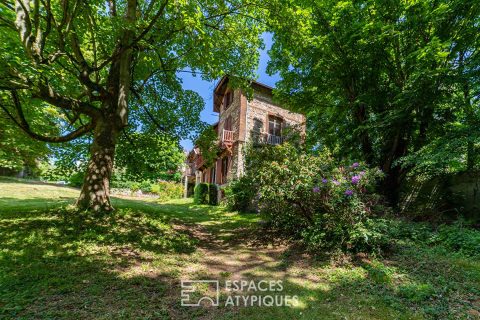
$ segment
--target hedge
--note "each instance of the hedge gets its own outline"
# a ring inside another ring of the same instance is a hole
[[[197,204],[208,204],[209,202],[208,197],[209,199],[209,184],[207,183],[200,183],[195,187],[194,192],[194,203]]]
[[[218,205],[218,186],[215,184],[210,184],[209,187],[209,204],[212,205]]]
[[[204,183],[200,183],[195,187],[194,192],[194,203],[197,204],[204,204],[217,205],[218,203],[218,186],[215,184]]]

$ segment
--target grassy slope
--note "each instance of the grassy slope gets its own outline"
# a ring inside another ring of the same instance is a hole
[[[369,319],[480,318],[480,262],[452,257],[438,248],[406,246],[401,252],[386,259],[361,259],[357,261],[334,265],[324,261],[317,261],[283,245],[269,246],[253,242],[253,235],[247,231],[258,220],[255,215],[241,215],[227,212],[220,208],[192,205],[190,201],[181,200],[165,204],[135,200],[114,199],[114,205],[119,209],[113,217],[79,216],[61,208],[73,202],[78,193],[76,189],[47,185],[22,183],[3,179],[0,183],[0,318],[130,319],[134,318],[157,319]],[[300,296],[300,305],[295,308],[258,307],[240,308],[188,308],[180,306],[179,279],[283,279],[285,288],[283,294]]]

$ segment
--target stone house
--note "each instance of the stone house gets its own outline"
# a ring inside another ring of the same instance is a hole
[[[279,144],[288,138],[288,132],[296,132],[304,136],[306,119],[304,115],[292,112],[282,108],[272,100],[272,88],[264,84],[254,81],[250,83],[254,93],[252,99],[248,101],[246,95],[239,89],[231,89],[228,84],[229,80],[228,76],[224,76],[215,87],[213,94],[213,111],[219,113],[219,121],[213,126],[218,136],[218,141],[220,148],[217,158],[212,167],[206,167],[201,155],[199,148],[195,147],[187,156],[187,175],[191,184],[197,184],[201,182],[215,183],[219,185],[223,185],[236,178],[240,177],[244,170],[244,161],[243,150],[247,143],[264,144]]]

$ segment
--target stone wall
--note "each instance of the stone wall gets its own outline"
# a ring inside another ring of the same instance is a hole
[[[240,135],[241,117],[241,105],[242,95],[240,90],[234,90],[233,97],[233,101],[225,111],[225,106],[222,104],[220,108],[220,112],[218,130],[219,139],[221,142],[223,131],[225,125],[226,119],[230,116],[232,120],[232,131],[234,131],[234,141],[237,141],[234,145],[232,149],[233,151],[231,159],[229,174],[227,176],[227,180],[231,180],[233,178],[237,176],[238,168],[238,156],[237,156],[239,147],[238,146],[239,142],[238,141],[241,137]],[[221,161],[217,161],[217,174],[220,180],[221,165]]]
[[[283,119],[283,129],[292,128],[301,131],[304,135],[305,131],[305,116],[298,113],[294,113],[280,107],[273,102],[271,96],[263,92],[255,91],[253,100],[247,103],[247,108],[246,115],[247,119],[246,124],[246,142],[256,138],[256,136],[268,133],[268,116],[276,116]]]

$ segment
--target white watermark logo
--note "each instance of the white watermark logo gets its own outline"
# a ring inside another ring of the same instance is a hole
[[[259,306],[270,307],[280,307],[285,306],[290,307],[298,305],[298,297],[295,295],[291,296],[282,294],[284,288],[282,280],[226,280],[221,287],[219,280],[181,280],[181,306],[197,306],[208,305],[216,307],[220,306],[245,307]],[[224,291],[222,298],[220,302],[220,291]]]
[[[210,302],[210,306],[219,306],[219,302],[220,288],[218,280],[181,280],[181,306],[200,306],[204,303]],[[201,295],[200,291],[205,285],[208,287],[213,286],[216,294],[212,297],[208,295]]]

